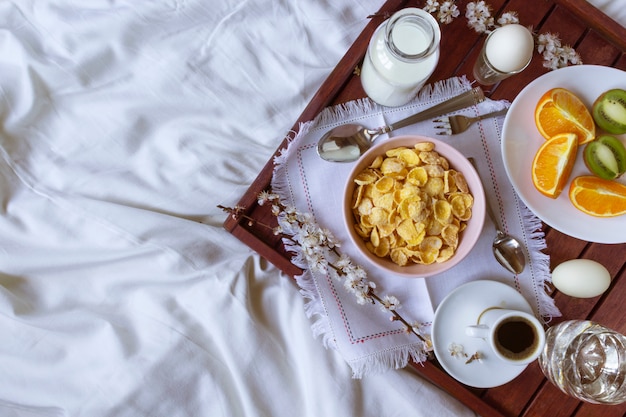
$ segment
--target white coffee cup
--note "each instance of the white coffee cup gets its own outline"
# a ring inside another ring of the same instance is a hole
[[[524,365],[530,363],[540,355],[545,343],[545,331],[542,324],[534,315],[521,311],[504,309],[497,307],[492,307],[483,311],[478,318],[476,325],[466,326],[466,332],[468,336],[485,339],[496,356],[507,363],[514,365]]]

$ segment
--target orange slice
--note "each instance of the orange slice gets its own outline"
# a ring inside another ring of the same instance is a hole
[[[577,135],[570,133],[563,133],[555,136],[542,144],[535,156],[532,165],[532,181],[537,190],[543,194],[551,198],[557,198],[560,194],[568,180],[574,164],[578,147],[578,140]]]
[[[595,138],[596,127],[592,117],[588,109],[585,105],[575,94],[568,90],[563,88],[553,88],[545,93],[541,98],[538,103],[535,110],[535,122],[540,133],[544,138],[549,139],[559,134],[566,133],[575,133],[578,137],[579,144],[583,144],[589,142]]]
[[[569,196],[574,206],[585,213],[598,217],[612,217],[626,214],[626,185],[612,180],[607,180],[594,176],[581,176],[575,178],[570,185]]]

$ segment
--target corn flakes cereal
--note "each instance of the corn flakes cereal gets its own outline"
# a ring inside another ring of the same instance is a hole
[[[365,240],[367,249],[379,257],[387,257],[400,266],[415,264],[429,264],[446,261],[454,255],[459,243],[459,235],[465,228],[472,214],[473,198],[463,174],[449,167],[449,161],[440,155],[432,142],[419,142],[413,148],[401,147],[389,150],[383,155],[376,157],[372,163],[354,178],[356,185],[352,198],[352,209],[356,222],[354,226],[357,234]]]
[[[366,170],[357,175],[357,176],[354,181],[358,184],[361,185],[371,184],[372,183],[378,179],[378,177],[376,173],[373,169],[366,169]]]
[[[383,156],[382,155],[378,155],[370,165],[370,168],[375,169],[381,168],[380,167],[381,165],[383,160]]]
[[[375,189],[379,192],[383,193],[387,193],[393,188],[395,184],[395,180],[391,177],[385,176],[376,181],[374,185]]]
[[[420,187],[424,185],[428,179],[428,171],[422,166],[418,166],[413,168],[409,171],[407,175],[407,179],[408,183]]]

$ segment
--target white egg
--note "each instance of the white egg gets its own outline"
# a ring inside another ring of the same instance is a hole
[[[534,42],[533,37],[529,30],[523,26],[518,24],[509,24],[496,29],[490,36],[487,43],[485,52],[487,58],[493,67],[500,71],[505,73],[518,71],[524,68],[531,59],[534,49]]]
[[[567,295],[579,298],[590,298],[595,297],[601,294],[609,288],[611,281],[611,276],[607,269],[602,265],[595,261],[584,259],[573,259],[562,263],[555,267],[552,273],[552,283],[558,290]]]

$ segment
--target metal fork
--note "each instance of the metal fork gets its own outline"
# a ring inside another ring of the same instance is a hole
[[[482,115],[475,117],[469,117],[462,115],[456,115],[440,118],[433,121],[435,123],[441,123],[435,126],[436,129],[442,130],[436,133],[439,135],[454,135],[466,131],[471,125],[477,121],[492,117],[495,117],[506,114],[509,108],[506,108],[501,110]]]

